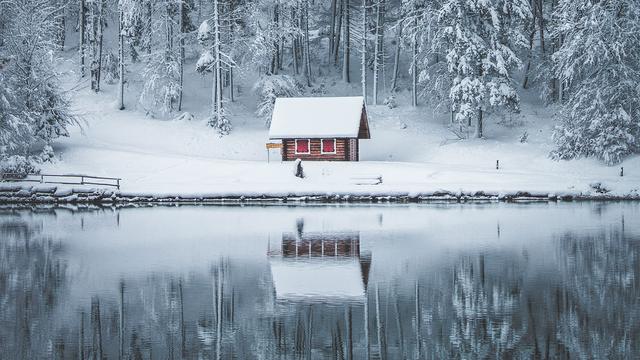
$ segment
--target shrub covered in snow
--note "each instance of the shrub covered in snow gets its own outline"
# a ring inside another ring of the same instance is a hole
[[[389,109],[393,109],[397,107],[398,106],[395,95],[391,95],[384,100],[384,105],[386,105]]]
[[[147,80],[144,85],[143,90],[139,99],[140,103],[149,114],[162,116],[172,112],[176,109],[180,93],[179,70],[179,62],[176,54],[168,52],[163,56],[153,56],[150,60],[144,72],[144,76]]]
[[[269,126],[276,98],[281,97],[292,97],[299,96],[302,91],[302,86],[294,77],[286,75],[268,75],[262,77],[256,84],[254,87],[254,91],[259,98],[257,106],[256,115],[264,119],[267,126]]]
[[[34,159],[30,158],[20,155],[14,155],[4,158],[0,158],[0,174],[21,174],[19,175],[35,174],[39,173],[39,169],[34,165]]]
[[[104,75],[105,82],[108,84],[115,84],[119,79],[119,69],[118,58],[111,52],[107,53],[103,62],[103,66],[102,70]]]

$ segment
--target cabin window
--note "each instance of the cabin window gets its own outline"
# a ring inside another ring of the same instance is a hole
[[[324,154],[335,154],[336,152],[336,139],[322,139],[321,142],[321,153]]]
[[[295,142],[295,153],[298,154],[310,154],[310,140],[308,139],[296,139]]]

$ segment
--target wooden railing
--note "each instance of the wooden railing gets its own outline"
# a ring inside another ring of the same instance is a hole
[[[30,182],[55,184],[78,185],[89,185],[112,186],[120,190],[120,184],[121,178],[104,177],[85,175],[52,174],[30,174],[8,173],[2,173],[0,177],[0,182]]]

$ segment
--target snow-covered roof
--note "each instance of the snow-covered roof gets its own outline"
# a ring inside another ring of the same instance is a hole
[[[296,138],[357,138],[359,133],[364,103],[363,97],[308,97],[304,98],[277,98],[274,106],[269,134],[269,139]]]
[[[269,260],[276,293],[276,298],[282,300],[314,301],[333,300],[359,301],[364,299],[365,290],[361,273],[361,266],[357,258],[339,258],[293,259],[274,257]]]

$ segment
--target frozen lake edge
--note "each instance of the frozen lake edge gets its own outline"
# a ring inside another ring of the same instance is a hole
[[[472,191],[474,192],[440,190],[428,192],[403,192],[363,191],[354,193],[342,192],[292,192],[288,193],[278,192],[257,193],[245,192],[186,194],[161,194],[125,192],[117,190],[91,188],[46,186],[33,186],[17,184],[0,184],[0,204],[91,204],[95,205],[130,204],[229,204],[333,203],[337,204],[344,203],[413,203],[446,202],[458,203],[471,202],[499,202],[588,201],[592,200],[601,201],[640,201],[640,195],[634,192],[625,194],[590,192],[563,192],[553,193],[524,191],[496,192]]]

